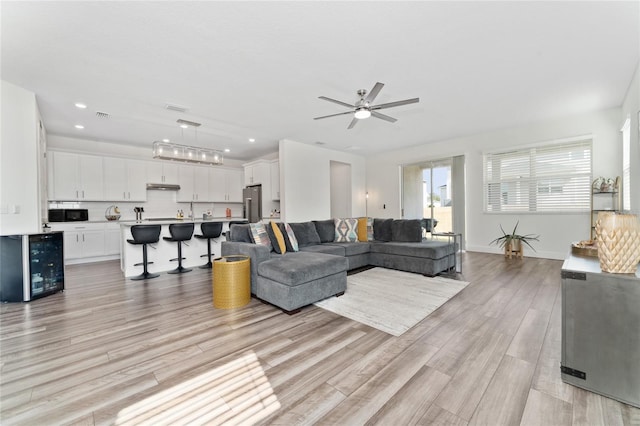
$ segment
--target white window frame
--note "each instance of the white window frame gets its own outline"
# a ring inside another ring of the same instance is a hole
[[[483,158],[483,208],[485,213],[494,214],[538,214],[581,213],[590,211],[592,164],[593,149],[592,144],[592,135],[553,141],[506,150],[484,153]],[[581,151],[585,154],[576,156]]]

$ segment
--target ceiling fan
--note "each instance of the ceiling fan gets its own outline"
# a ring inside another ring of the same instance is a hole
[[[368,118],[372,116],[392,123],[398,120],[382,113],[377,112],[378,110],[390,108],[419,102],[419,98],[415,98],[375,105],[371,104],[385,84],[377,82],[369,93],[364,88],[357,91],[360,98],[354,105],[344,102],[323,96],[318,98],[341,105],[353,109],[350,111],[313,118],[316,120],[343,115],[354,114],[354,117],[347,129],[352,129],[359,120]]]

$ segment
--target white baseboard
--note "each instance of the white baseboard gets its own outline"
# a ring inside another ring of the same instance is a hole
[[[524,254],[525,257],[529,257],[549,259],[558,260],[563,260],[566,258],[569,251],[569,247],[566,252],[540,251],[534,251],[526,246]],[[467,244],[466,251],[487,253],[498,254],[504,254],[504,250],[494,246],[487,246],[473,245]]]

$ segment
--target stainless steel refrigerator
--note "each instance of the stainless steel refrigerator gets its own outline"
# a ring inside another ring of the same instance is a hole
[[[255,185],[253,186],[248,186],[243,190],[244,210],[244,216],[250,223],[254,223],[259,222],[262,218],[262,189],[261,185]]]

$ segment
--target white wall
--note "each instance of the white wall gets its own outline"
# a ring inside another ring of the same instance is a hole
[[[1,96],[0,165],[0,234],[4,235],[41,232],[42,228],[40,214],[41,210],[40,201],[38,159],[38,112],[35,94],[5,81],[0,81]]]
[[[330,190],[331,216],[334,218],[342,218],[351,217],[352,213],[351,165],[335,161],[330,161]]]
[[[628,116],[630,117],[631,161],[631,189],[631,209],[634,214],[640,214],[640,130],[639,126],[640,102],[640,63],[636,70],[635,74],[625,98],[622,108],[622,114],[620,128]]]
[[[304,144],[288,140],[281,140],[279,145],[281,192],[281,208],[283,221],[296,222],[327,219],[331,218],[330,162],[334,161],[351,164],[352,201],[352,208],[351,217],[365,216],[365,159],[361,156]]]
[[[400,180],[399,169],[401,165],[465,154],[466,168],[466,231],[464,236],[468,250],[500,253],[496,246],[489,246],[489,242],[500,235],[499,225],[512,228],[520,220],[519,232],[540,234],[540,241],[534,245],[538,253],[527,250],[525,255],[549,258],[563,259],[569,250],[571,242],[588,238],[590,225],[589,213],[575,214],[487,214],[483,212],[483,173],[482,156],[484,152],[585,135],[593,135],[593,175],[611,177],[621,175],[621,147],[620,124],[621,108],[609,110],[497,131],[489,133],[458,138],[385,153],[367,159],[367,189],[370,195],[368,207],[369,216],[400,218]]]

